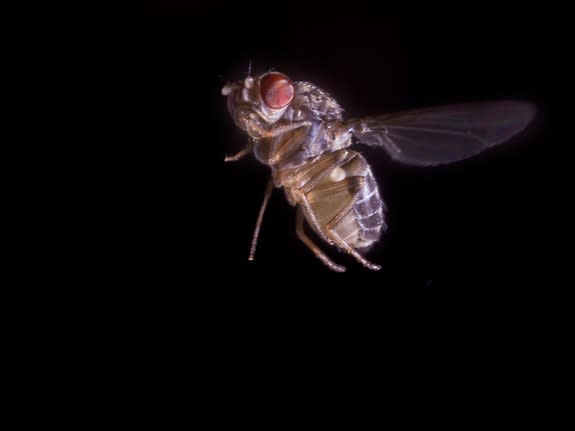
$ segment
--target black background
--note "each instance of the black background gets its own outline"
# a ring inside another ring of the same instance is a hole
[[[125,14],[110,10],[115,29],[101,27],[99,36],[106,42],[103,65],[99,65],[108,96],[106,115],[115,129],[103,149],[120,176],[114,186],[109,215],[115,227],[106,249],[120,275],[113,275],[105,284],[111,287],[106,303],[132,327],[162,328],[166,324],[190,334],[204,334],[216,330],[225,338],[261,330],[268,334],[378,333],[381,341],[397,335],[507,327],[529,335],[550,324],[555,329],[573,321],[575,298],[571,272],[573,259],[572,196],[572,140],[568,133],[568,101],[562,100],[566,85],[567,30],[559,13],[522,6],[523,10],[504,10],[494,5],[395,9],[355,2],[346,6],[285,3],[273,5],[253,3],[194,5],[183,2],[147,2]],[[461,163],[434,169],[409,168],[392,164],[381,151],[361,150],[372,164],[388,207],[389,230],[367,258],[383,266],[380,272],[370,272],[345,255],[320,244],[333,259],[349,268],[343,275],[329,272],[295,236],[295,213],[278,190],[272,197],[262,229],[255,262],[248,262],[247,253],[269,170],[251,157],[234,164],[224,164],[223,157],[242,148],[247,139],[230,119],[220,89],[226,81],[244,78],[250,60],[255,74],[274,68],[297,80],[312,81],[332,94],[353,117],[440,104],[511,98],[533,101],[538,106],[538,118],[525,133],[508,144]]]

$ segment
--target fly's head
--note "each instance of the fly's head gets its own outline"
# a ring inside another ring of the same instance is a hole
[[[295,91],[292,81],[286,76],[278,72],[268,72],[255,77],[248,76],[244,79],[226,84],[222,89],[222,94],[227,97],[228,109],[237,126],[246,131],[255,138],[260,138],[258,130],[265,129],[279,120],[294,99]]]

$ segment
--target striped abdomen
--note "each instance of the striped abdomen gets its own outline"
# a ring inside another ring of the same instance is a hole
[[[304,166],[292,170],[276,173],[276,184],[284,186],[288,200],[293,204],[302,204],[304,195],[322,231],[324,235],[331,229],[343,240],[354,249],[359,249],[369,247],[378,240],[386,226],[384,218],[384,204],[380,196],[377,184],[369,166],[364,158],[354,150],[342,149],[318,157]],[[309,224],[317,231],[319,227]],[[309,210],[307,217],[310,223]]]
[[[357,249],[365,248],[369,247],[379,240],[382,233],[387,228],[384,217],[385,206],[379,192],[378,185],[366,160],[358,153],[348,150],[352,159],[348,164],[342,166],[345,172],[347,177],[359,176],[364,178],[359,186],[352,209],[341,221],[334,229],[348,244]]]

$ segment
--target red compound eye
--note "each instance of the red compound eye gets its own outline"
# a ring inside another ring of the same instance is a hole
[[[283,74],[275,72],[271,72],[263,76],[260,81],[260,88],[261,96],[264,102],[269,108],[276,109],[284,108],[286,106],[291,102],[294,96],[294,87],[291,81]]]

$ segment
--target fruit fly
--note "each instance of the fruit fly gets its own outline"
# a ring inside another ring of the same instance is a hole
[[[324,242],[347,253],[368,269],[377,271],[381,267],[367,260],[363,255],[378,240],[387,227],[385,220],[386,207],[369,164],[360,153],[349,147],[355,143],[381,148],[396,162],[416,166],[435,166],[465,159],[507,140],[525,128],[535,115],[534,106],[527,102],[510,100],[452,105],[352,119],[343,119],[343,110],[334,98],[314,84],[307,82],[294,82],[282,73],[272,71],[224,85],[221,93],[227,97],[228,110],[236,125],[248,134],[248,142],[245,148],[236,154],[225,158],[225,162],[236,161],[252,152],[259,161],[271,168],[271,177],[267,185],[254,232],[249,257],[253,261],[260,228],[268,201],[274,187],[283,188],[288,202],[296,208],[296,233],[303,243],[331,270],[343,272],[346,268],[335,263],[314,243],[304,230],[305,221]]]

